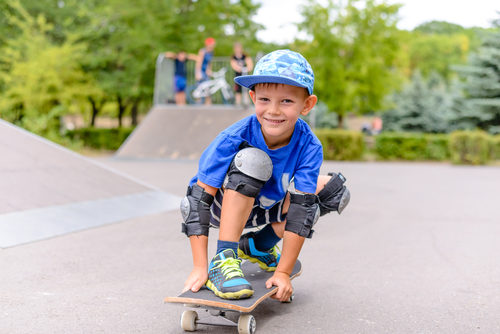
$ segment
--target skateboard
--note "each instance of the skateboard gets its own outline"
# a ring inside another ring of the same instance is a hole
[[[256,264],[246,261],[242,265],[242,270],[246,278],[251,284],[254,290],[253,296],[247,299],[235,300],[227,300],[218,297],[205,287],[196,292],[188,291],[181,294],[175,297],[166,297],[165,303],[178,303],[190,308],[199,308],[201,312],[193,310],[186,310],[182,313],[181,320],[181,328],[185,331],[196,331],[197,325],[200,324],[214,326],[222,326],[237,327],[239,334],[254,334],[256,331],[256,322],[254,317],[250,313],[262,302],[277,292],[278,288],[274,287],[267,289],[264,283],[274,274],[260,269]],[[302,273],[301,262],[297,260],[291,275],[291,279],[293,279]],[[227,317],[228,313],[239,313],[239,317],[237,323]],[[292,302],[293,296],[292,296],[288,302]]]

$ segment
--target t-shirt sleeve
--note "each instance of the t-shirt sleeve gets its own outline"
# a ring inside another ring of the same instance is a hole
[[[212,142],[203,153],[199,161],[199,166],[197,176],[198,180],[210,186],[217,188],[221,187],[229,167],[234,156],[237,153],[239,145],[236,140],[224,132],[221,132]]]
[[[307,193],[315,193],[317,186],[317,181],[319,174],[320,168],[323,160],[323,156],[322,145],[314,143],[307,147],[302,154],[302,156],[299,160],[294,176],[295,189],[302,192]]]

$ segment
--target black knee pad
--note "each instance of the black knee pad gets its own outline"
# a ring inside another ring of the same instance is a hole
[[[182,199],[180,207],[181,212],[184,222],[182,225],[182,232],[186,234],[188,237],[192,235],[203,235],[208,236],[209,232],[209,225],[211,216],[210,209],[214,199],[214,197],[206,192],[202,187],[197,184],[194,184],[188,188],[186,196]]]
[[[265,183],[271,178],[273,167],[270,157],[263,151],[254,147],[246,147],[239,151],[234,158],[229,168],[224,184],[224,188],[234,190],[248,197],[256,198]]]
[[[336,211],[340,214],[348,204],[350,200],[350,193],[344,184],[346,182],[346,178],[341,174],[329,173],[332,177],[327,183],[323,189],[318,193],[319,205],[321,213],[321,216],[333,211]]]
[[[290,194],[290,206],[287,215],[287,219],[284,230],[292,232],[306,238],[311,238],[314,231],[312,228],[319,218],[320,210],[317,201],[317,196],[313,194]]]

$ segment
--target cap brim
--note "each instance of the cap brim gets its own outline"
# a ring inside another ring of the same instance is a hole
[[[242,76],[234,77],[234,81],[238,84],[242,86],[250,89],[257,84],[262,83],[274,83],[290,85],[299,87],[307,89],[307,87],[291,79],[276,76],[254,75],[246,75]]]

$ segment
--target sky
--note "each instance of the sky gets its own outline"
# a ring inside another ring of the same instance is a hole
[[[500,17],[497,11],[500,11],[500,0],[495,0],[388,0],[387,3],[399,3],[403,5],[399,12],[400,20],[397,28],[410,30],[422,23],[434,20],[446,21],[468,27],[476,26],[483,27],[490,27],[493,19]],[[266,28],[258,34],[258,38],[263,41],[268,42],[286,43],[291,42],[298,33],[295,24],[301,21],[300,6],[306,4],[307,0],[258,0],[262,5],[254,19]]]

